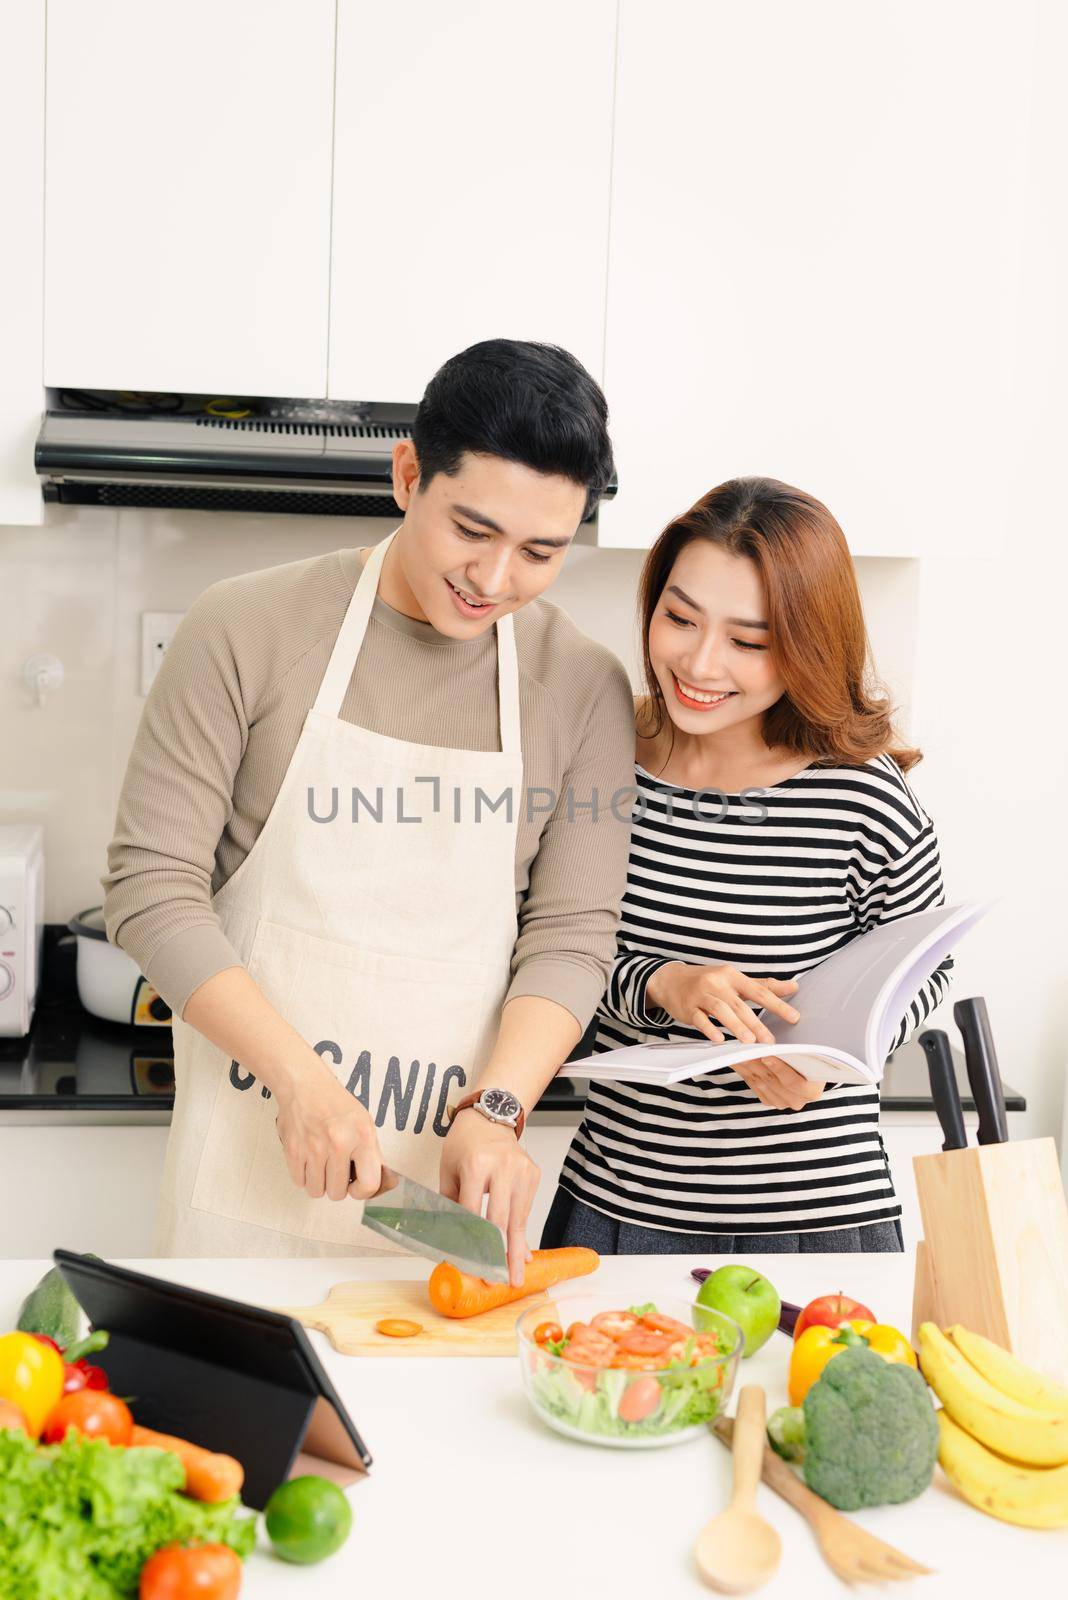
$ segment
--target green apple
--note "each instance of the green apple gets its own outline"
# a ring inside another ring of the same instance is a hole
[[[777,1327],[781,1311],[780,1297],[772,1284],[761,1274],[742,1264],[727,1264],[712,1272],[701,1286],[697,1295],[697,1305],[714,1309],[732,1318],[741,1327],[744,1337],[743,1357],[749,1357],[762,1347]],[[700,1312],[694,1317],[700,1329]]]

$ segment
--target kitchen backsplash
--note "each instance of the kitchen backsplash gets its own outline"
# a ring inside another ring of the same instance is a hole
[[[144,703],[140,694],[141,612],[185,610],[206,587],[220,578],[380,539],[390,530],[381,520],[67,508],[53,510],[48,527],[0,528],[0,821],[42,820],[46,831],[47,918],[59,922],[102,898],[99,884],[125,766]],[[572,614],[578,625],[616,651],[637,683],[635,596],[643,553],[577,546],[549,597]],[[898,697],[907,701],[912,669],[916,562],[868,560],[858,564],[880,664]],[[24,660],[41,651],[60,657],[64,682],[39,708],[21,679]]]

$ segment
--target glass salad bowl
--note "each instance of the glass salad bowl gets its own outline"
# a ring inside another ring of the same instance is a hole
[[[516,1322],[521,1377],[527,1398],[541,1419],[558,1432],[580,1441],[625,1448],[648,1448],[680,1442],[706,1432],[707,1424],[723,1411],[730,1397],[744,1340],[738,1324],[724,1314],[686,1300],[660,1296],[656,1301],[621,1307],[618,1297],[579,1293],[549,1298],[527,1309]]]

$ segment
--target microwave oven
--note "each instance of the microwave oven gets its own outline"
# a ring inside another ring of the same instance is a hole
[[[38,824],[4,824],[0,826],[0,1036],[19,1037],[28,1034],[33,1018],[41,970],[44,916],[43,828]]]

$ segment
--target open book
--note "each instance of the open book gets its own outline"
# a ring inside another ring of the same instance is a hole
[[[952,907],[943,906],[879,924],[798,977],[798,990],[788,1001],[802,1015],[798,1023],[789,1023],[772,1013],[758,1013],[776,1041],[775,1045],[728,1042],[716,1046],[709,1041],[656,1041],[620,1048],[563,1064],[561,1075],[595,1081],[619,1081],[667,1084],[688,1080],[714,1069],[775,1055],[812,1081],[878,1084],[890,1045],[912,1001],[957,942],[987,912],[987,904],[970,903]]]

